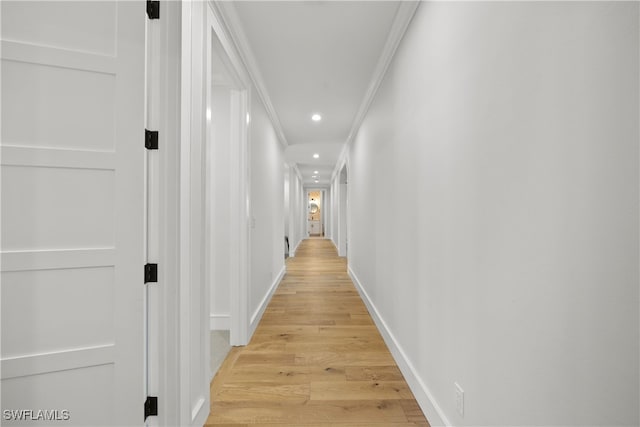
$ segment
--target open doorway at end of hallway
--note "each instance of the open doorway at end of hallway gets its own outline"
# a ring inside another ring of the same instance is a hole
[[[308,237],[324,237],[324,223],[323,200],[323,190],[312,190],[307,193],[308,200],[307,221],[307,231]]]

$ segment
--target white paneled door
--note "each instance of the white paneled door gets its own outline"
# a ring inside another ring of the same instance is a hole
[[[144,392],[143,357],[144,341],[143,320],[144,210],[144,71],[145,3],[124,1],[17,2],[1,1],[1,121],[1,325],[2,425],[17,423],[43,425],[143,425]]]

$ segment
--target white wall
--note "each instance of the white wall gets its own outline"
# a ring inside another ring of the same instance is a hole
[[[395,342],[394,350],[423,407],[434,424],[447,420],[455,425],[638,425],[639,380],[638,249],[639,188],[638,149],[639,4],[635,3],[485,3],[428,2],[420,5],[349,153],[350,267]],[[456,414],[454,381],[464,389],[465,417]]]
[[[346,171],[341,168],[332,181],[330,190],[331,202],[331,211],[329,214],[331,218],[329,230],[329,236],[336,248],[339,256],[347,256],[347,194]]]
[[[347,256],[347,195],[348,195],[346,183],[341,183],[337,186],[339,195],[338,204],[339,208],[338,215],[339,220],[338,227],[338,252],[339,256]]]
[[[304,237],[303,229],[306,225],[306,200],[305,193],[302,186],[302,181],[295,168],[290,166],[289,173],[290,180],[289,184],[289,228],[288,228],[290,247],[290,256],[295,256],[295,251]]]
[[[230,147],[230,125],[231,91],[229,87],[223,86],[212,86],[212,105],[211,112],[212,136],[208,149],[212,151],[208,157],[209,187],[211,191],[212,212],[211,226],[212,246],[209,260],[211,272],[210,315],[210,328],[217,330],[228,330],[230,326],[230,315],[231,299],[230,295],[231,277],[231,239],[239,236],[232,235],[231,222],[231,206],[234,200],[232,192],[231,174],[240,172],[231,168],[232,162]]]
[[[291,214],[290,210],[291,196],[291,170],[290,166],[285,163],[284,166],[284,202],[283,206],[284,222],[284,229],[285,235],[289,236],[290,224],[290,218]]]
[[[328,233],[328,236],[331,240],[336,248],[337,249],[339,244],[338,241],[338,223],[340,204],[339,206],[338,196],[339,196],[337,188],[339,184],[339,174],[332,180],[329,193],[331,201],[330,221]]]
[[[330,218],[332,207],[331,202],[330,187],[322,190],[322,202],[323,208],[321,218],[323,229],[324,237],[327,238],[330,224]]]
[[[249,294],[249,312],[251,316],[251,331],[255,329],[270,296],[284,273],[284,188],[284,150],[278,139],[264,107],[258,97],[254,95],[251,107],[250,143],[251,205],[252,225],[251,232],[251,274]]]

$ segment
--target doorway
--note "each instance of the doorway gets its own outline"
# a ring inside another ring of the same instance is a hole
[[[290,201],[291,173],[289,165],[285,161],[284,166],[284,210],[283,208],[284,216],[284,228],[285,232],[284,241],[284,258],[287,259],[290,253],[290,239],[289,235],[290,219]]]
[[[339,182],[339,209],[338,232],[338,250],[339,256],[347,257],[348,251],[348,176],[347,165],[345,164],[340,171]]]
[[[247,273],[246,264],[247,260],[248,236],[243,206],[246,192],[246,130],[249,118],[246,86],[234,67],[224,46],[216,31],[216,21],[213,12],[209,9],[207,22],[206,123],[205,169],[205,279],[209,286],[210,365],[212,378],[218,370],[232,345],[245,345],[246,334],[243,330],[246,300],[242,296],[246,287]]]
[[[310,237],[324,237],[324,227],[323,196],[323,191],[319,190],[312,190],[307,193],[308,199],[307,208],[307,235]]]

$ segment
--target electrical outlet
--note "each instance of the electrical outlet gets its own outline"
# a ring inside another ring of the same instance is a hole
[[[459,384],[454,382],[454,383],[456,406],[457,411],[461,417],[464,417],[464,392],[462,388],[461,388]]]

